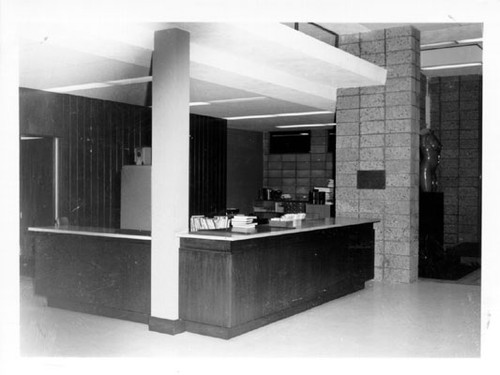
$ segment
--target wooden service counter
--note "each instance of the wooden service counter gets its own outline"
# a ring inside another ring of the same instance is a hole
[[[289,316],[363,288],[366,281],[374,278],[374,236],[373,223],[379,221],[347,218],[329,218],[317,220],[304,220],[298,228],[276,228],[265,225],[258,225],[254,233],[236,233],[230,230],[202,231],[180,235],[180,299],[179,314],[187,331],[227,339]]]
[[[67,226],[63,227],[29,227],[29,233],[35,237],[35,293],[46,297],[49,306],[139,322],[148,323],[150,314],[150,287],[151,237],[149,232],[127,230]]]

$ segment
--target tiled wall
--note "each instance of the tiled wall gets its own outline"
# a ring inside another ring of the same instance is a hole
[[[480,176],[481,124],[481,104],[482,76],[476,75],[468,76],[440,77],[431,78],[429,82],[429,90],[431,97],[431,127],[435,132],[443,146],[438,174],[439,190],[444,193],[444,243],[446,247],[452,246],[464,242],[478,242],[480,238]]]
[[[420,36],[418,30],[411,27],[400,27],[364,33],[341,36],[339,48],[388,69],[387,85],[372,87],[341,89],[337,93],[336,211],[338,216],[345,216],[365,218],[380,218],[380,223],[375,224],[375,276],[377,280],[404,282],[416,281],[418,274],[418,205],[420,102]],[[357,174],[358,170],[386,170],[386,189],[357,189]]]
[[[326,187],[329,179],[333,179],[333,157],[332,152],[328,152],[328,141],[327,130],[323,129],[313,129],[311,132],[311,149],[310,153],[302,154],[269,154],[269,133],[264,133],[264,187],[280,190],[284,193],[290,194],[292,199],[301,200],[307,200],[309,191],[315,186],[321,186]]]

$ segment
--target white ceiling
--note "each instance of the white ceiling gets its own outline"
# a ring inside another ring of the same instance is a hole
[[[401,26],[411,25],[420,31],[421,53],[421,66],[424,70],[424,74],[429,77],[436,76],[447,76],[477,74],[482,74],[482,65],[467,67],[452,68],[448,67],[441,69],[425,70],[430,67],[458,65],[474,63],[482,64],[483,36],[483,23],[477,23],[364,23],[356,24],[352,23],[348,24],[344,23],[319,23],[319,25],[340,35],[359,32],[363,32]]]
[[[190,33],[191,70],[191,102],[212,102],[208,105],[191,105],[192,113],[224,118],[243,116],[314,112],[326,112],[322,114],[234,120],[228,120],[229,127],[252,130],[274,130],[277,125],[331,123],[335,109],[335,90],[340,87],[366,86],[382,84],[385,80],[385,70],[341,51],[319,40],[281,24],[246,23],[232,24],[213,23],[71,24],[53,24],[36,24],[23,29],[20,50],[20,86],[140,105],[150,105],[151,58],[155,31],[172,27],[184,29]],[[482,37],[482,26],[477,24],[415,24],[421,31],[422,44]],[[422,64],[432,65],[481,58],[482,44],[467,45],[468,50],[453,51],[452,47],[422,51]],[[348,24],[320,23],[321,27],[341,34],[385,28],[396,24]],[[431,74],[440,74],[438,70]]]

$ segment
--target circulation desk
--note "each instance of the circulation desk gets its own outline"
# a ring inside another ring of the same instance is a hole
[[[295,228],[276,228],[260,224],[253,233],[237,233],[233,229],[195,232],[180,234],[179,273],[179,306],[180,330],[227,339],[364,288],[365,282],[374,276],[374,220],[342,218],[330,218],[315,220],[304,220]],[[68,226],[59,228],[54,227],[28,228],[35,237],[35,293],[46,296],[49,306],[106,316],[149,324],[150,330],[156,330],[151,314],[151,233],[114,229],[85,228]]]
[[[374,235],[373,224],[379,220],[341,218],[330,218],[317,220],[304,220],[295,228],[277,228],[259,224],[253,233],[237,233],[232,230],[200,231],[180,235],[180,289],[179,314],[187,331],[227,339],[364,288],[365,282],[374,277]]]

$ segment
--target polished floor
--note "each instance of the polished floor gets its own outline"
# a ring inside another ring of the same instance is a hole
[[[22,356],[51,357],[147,357],[190,358],[195,357],[228,358],[300,358],[393,357],[472,358],[480,356],[480,285],[440,282],[422,279],[412,284],[385,284],[372,282],[363,290],[253,331],[227,341],[188,333],[171,336],[148,331],[146,325],[47,307],[45,299],[33,294],[32,278],[22,277],[21,282],[21,325],[20,340]]]

